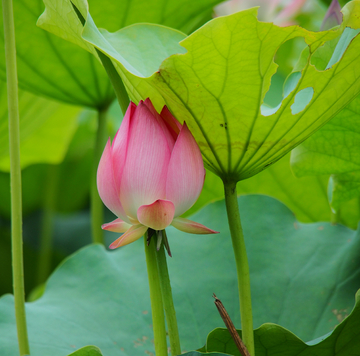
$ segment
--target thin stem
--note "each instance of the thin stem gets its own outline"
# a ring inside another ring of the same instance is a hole
[[[164,312],[161,291],[157,261],[156,254],[156,243],[154,238],[151,239],[148,247],[147,245],[146,234],[144,239],[145,245],[145,251],[148,275],[150,295],[152,314],[153,328],[154,336],[155,352],[156,356],[168,356],[167,345]]]
[[[9,133],[10,167],[11,183],[11,197],[12,237],[12,262],[15,311],[20,356],[30,354],[26,323],[23,260],[22,233],[22,207],[21,184],[20,147],[19,119],[18,100],[17,74],[14,19],[12,0],[3,0],[3,13],[5,45],[6,68],[8,99]]]
[[[98,193],[96,181],[97,170],[98,166],[103,150],[105,146],[106,136],[106,115],[107,109],[103,109],[98,111],[98,125],[94,149],[90,191],[91,207],[91,219],[92,235],[92,239],[94,243],[104,243],[103,231],[101,230],[101,226],[103,223],[103,216],[104,212],[103,204]]]
[[[42,223],[41,232],[40,249],[39,253],[38,274],[38,284],[41,284],[45,282],[50,273],[51,266],[52,248],[52,240],[53,230],[54,216],[56,205],[56,197],[59,174],[58,173],[58,169],[59,169],[57,165],[49,165],[47,175],[44,194]]]
[[[252,313],[250,279],[249,268],[243,232],[240,217],[237,198],[236,183],[234,182],[224,182],[225,194],[225,200],[229,225],[232,241],[236,264],[240,305],[240,312],[242,328],[242,339],[251,356],[255,356]]]
[[[160,249],[157,254],[157,258],[161,289],[162,295],[163,304],[164,306],[170,342],[171,354],[172,356],[181,355],[180,337],[179,339],[178,327],[176,317],[176,312],[174,306],[171,287],[168,270],[165,252],[164,244],[161,244]]]

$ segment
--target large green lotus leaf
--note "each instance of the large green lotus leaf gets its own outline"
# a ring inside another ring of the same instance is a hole
[[[337,211],[341,210],[343,203],[360,196],[360,159],[359,148],[360,142],[359,138],[360,106],[360,97],[358,97],[348,105],[325,126],[295,150],[292,155],[292,166],[294,171],[298,176],[328,174],[332,174],[332,207]]]
[[[56,164],[62,161],[66,153],[68,146],[76,128],[76,120],[80,112],[80,108],[45,99],[23,91],[19,91],[20,138],[20,144],[21,166],[23,168],[35,163],[49,163]],[[0,82],[0,170],[9,172],[10,168],[8,126],[7,94],[5,82]]]
[[[271,198],[258,195],[239,198],[250,264],[254,310],[254,326],[258,327],[265,322],[277,323],[291,330],[304,340],[311,340],[329,332],[352,310],[355,291],[359,288],[360,269],[357,259],[360,243],[359,233],[340,226],[332,226],[328,223],[306,224],[298,223],[291,212],[282,204]],[[84,346],[91,344],[100,348],[104,356],[131,355],[142,355],[146,351],[153,352],[150,307],[143,241],[139,241],[115,251],[107,251],[100,245],[87,246],[65,261],[48,280],[45,293],[41,299],[27,304],[27,316],[32,354],[39,356],[64,356]],[[220,231],[220,235],[208,236],[187,235],[170,227],[168,235],[173,255],[168,261],[183,350],[191,350],[203,345],[209,331],[223,324],[213,302],[212,293],[216,293],[226,307],[236,326],[240,326],[235,266],[226,219],[224,201],[209,205],[193,216],[194,220]],[[12,296],[8,295],[0,300],[0,355],[15,355],[17,346]],[[59,226],[57,230],[66,239],[72,232]],[[109,232],[105,238],[114,240],[117,235]],[[78,223],[75,236],[83,236]],[[88,228],[88,221],[83,221],[84,229]]]
[[[256,18],[256,8],[212,20],[181,42],[187,52],[177,49],[178,53],[169,57],[156,58],[156,62],[163,61],[157,70],[153,70],[154,60],[149,60],[148,70],[136,66],[137,57],[133,62],[122,38],[125,34],[121,31],[114,34],[98,30],[90,14],[85,0],[76,0],[77,13],[69,7],[47,5],[46,11],[38,22],[44,28],[66,37],[93,52],[92,44],[111,58],[128,89],[131,99],[136,102],[147,97],[151,98],[159,110],[165,103],[180,121],[186,120],[199,144],[207,167],[224,179],[238,180],[250,177],[276,161],[322,126],[357,95],[360,90],[360,70],[356,60],[360,45],[360,37],[355,37],[341,57],[328,70],[319,70],[310,64],[312,54],[326,42],[340,36],[345,27],[359,28],[360,3],[356,1],[348,4],[344,9],[344,21],[336,31],[311,32],[296,26],[281,28],[269,23],[259,22]],[[261,108],[264,97],[269,88],[271,79],[277,67],[273,59],[280,45],[295,37],[303,37],[309,48],[307,60],[294,85],[277,109],[269,110]],[[144,57],[153,58],[153,50],[170,30],[159,28],[150,35],[135,39],[128,48],[138,47]],[[83,29],[80,20],[74,25],[79,12],[86,22]],[[140,33],[142,27],[133,26],[132,32]],[[149,48],[146,53],[145,40]],[[60,21],[62,28],[58,29]]]
[[[349,317],[336,327],[334,331],[327,337],[317,343],[312,343],[309,345],[305,343],[289,331],[277,325],[268,323],[263,325],[254,332],[255,346],[255,354],[258,356],[296,356],[300,355],[305,356],[350,356],[360,356],[360,339],[358,335],[360,328],[360,293],[358,292],[356,298],[356,303],[354,308]],[[241,356],[241,355],[227,329],[219,328],[212,331],[208,336],[205,347],[206,352],[225,352],[230,355]],[[242,332],[238,330],[240,337]]]
[[[45,8],[42,0],[35,0],[27,1],[15,0],[14,4],[19,82],[21,88],[37,93],[52,97],[65,102],[99,108],[106,106],[114,99],[114,94],[107,76],[101,65],[95,58],[74,45],[60,39],[36,27],[36,21]],[[98,1],[92,0],[90,4],[93,15],[98,24],[114,31],[122,27],[139,22],[151,22],[163,24],[188,31],[200,24],[210,15],[212,7],[220,0],[203,0],[194,2],[190,0],[171,0],[164,4],[156,0],[113,0]],[[0,75],[5,78],[5,62],[0,60]],[[2,40],[0,46],[1,58],[4,58],[4,46]],[[1,39],[3,37],[2,13],[0,19]],[[52,2],[52,6],[56,6],[56,2]]]

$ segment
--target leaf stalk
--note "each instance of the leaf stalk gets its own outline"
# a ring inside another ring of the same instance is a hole
[[[144,238],[145,248],[145,252],[148,276],[149,284],[151,307],[152,311],[152,315],[154,338],[155,352],[156,356],[168,356],[167,345],[165,324],[165,320],[162,297],[159,274],[157,259],[156,243],[155,239],[150,239],[149,245],[147,245],[147,235],[146,233]]]
[[[175,309],[174,306],[171,287],[167,264],[164,244],[162,243],[160,248],[156,255],[157,255],[158,270],[159,270],[160,285],[162,294],[163,305],[165,312],[168,331],[170,342],[171,356],[181,355],[181,348]]]
[[[3,0],[2,4],[3,8],[4,34],[7,85],[9,125],[10,176],[11,188],[11,220],[12,258],[13,284],[16,322],[19,350],[21,356],[30,354],[27,330],[25,306],[24,275],[23,260],[22,221],[22,198],[21,177],[20,154],[20,139],[18,97],[18,86],[16,56],[15,37],[15,30],[13,8],[12,0]]]
[[[104,235],[101,226],[103,224],[103,220],[104,211],[103,204],[99,195],[97,188],[96,178],[97,174],[97,170],[102,153],[105,146],[106,136],[106,118],[107,108],[98,111],[98,125],[95,142],[93,160],[93,164],[91,177],[90,194],[91,225],[92,231],[92,239],[94,243],[104,244]]]
[[[227,213],[234,254],[235,256],[238,284],[241,322],[242,326],[242,339],[251,356],[255,356],[252,309],[251,297],[250,278],[249,268],[243,232],[241,222],[237,198],[236,182],[228,182],[224,181],[225,199]]]

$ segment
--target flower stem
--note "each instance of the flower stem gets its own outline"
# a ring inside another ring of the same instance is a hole
[[[43,205],[43,213],[41,231],[40,249],[39,253],[38,272],[37,281],[39,285],[45,282],[50,273],[52,252],[52,241],[54,218],[54,214],[56,206],[56,198],[59,173],[59,167],[56,165],[49,165],[47,169],[47,177],[45,187]]]
[[[5,44],[6,70],[8,98],[9,132],[10,167],[11,183],[11,197],[12,237],[12,258],[13,280],[15,311],[19,349],[20,356],[30,354],[26,323],[23,260],[22,233],[22,207],[21,184],[20,147],[19,119],[18,98],[17,75],[15,40],[15,32],[12,0],[3,0],[2,4],[3,8],[3,13]]]
[[[242,328],[242,339],[251,356],[255,356],[252,313],[251,296],[249,268],[243,232],[240,217],[238,203],[237,199],[236,182],[224,182],[225,194],[225,200],[229,225],[232,241],[236,264],[240,305],[240,312]]]
[[[181,349],[175,310],[172,295],[171,287],[168,270],[165,252],[164,244],[161,244],[160,249],[157,254],[157,258],[161,289],[162,295],[163,304],[164,306],[170,341],[171,355],[174,356],[181,354]]]
[[[164,312],[161,291],[158,267],[157,263],[156,250],[156,243],[154,238],[151,239],[148,247],[147,244],[146,234],[144,239],[145,245],[145,251],[148,275],[149,284],[152,315],[154,337],[155,351],[156,356],[168,356],[167,345]]]
[[[91,219],[92,235],[92,239],[94,243],[99,243],[103,244],[104,242],[103,232],[101,226],[103,223],[103,204],[101,200],[97,189],[96,178],[98,165],[105,145],[106,137],[106,115],[107,109],[103,109],[98,111],[98,125],[94,149],[93,162],[90,190],[91,208]]]

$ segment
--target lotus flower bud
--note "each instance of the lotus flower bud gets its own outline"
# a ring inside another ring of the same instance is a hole
[[[137,106],[133,103],[129,105],[120,128],[117,133],[112,143],[108,140],[100,161],[97,173],[97,185],[100,197],[104,203],[118,218],[112,222],[102,225],[103,229],[123,234],[109,246],[113,249],[128,244],[140,238],[150,228],[157,231],[162,230],[171,225],[182,231],[197,234],[207,234],[216,232],[198,223],[179,217],[195,203],[202,189],[205,176],[205,171],[201,154],[197,144],[186,124],[181,125],[165,106],[159,115],[150,100],[146,99]]]

